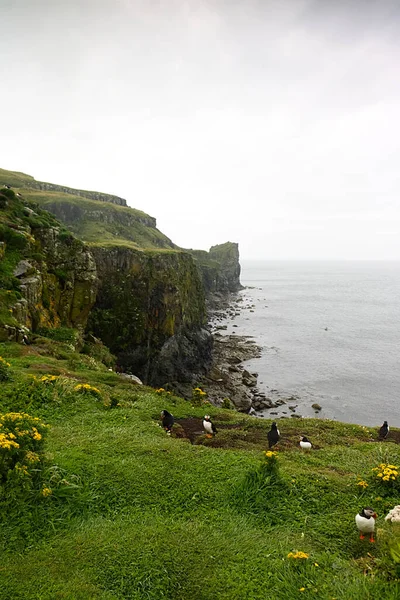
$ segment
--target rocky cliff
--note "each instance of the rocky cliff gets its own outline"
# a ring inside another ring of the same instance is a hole
[[[61,325],[84,328],[105,343],[117,357],[120,367],[139,376],[147,383],[158,385],[173,381],[191,382],[208,370],[211,362],[212,337],[204,328],[206,321],[205,296],[240,290],[238,244],[228,243],[212,247],[209,252],[186,251],[178,248],[158,230],[154,218],[127,206],[124,200],[114,196],[37,182],[31,176],[0,170],[0,182],[17,190],[12,202],[20,202],[22,210],[35,213],[26,215],[27,222],[5,224],[7,230],[14,226],[26,228],[26,236],[32,237],[25,250],[12,265],[14,269],[15,296],[6,317],[34,331],[41,327],[57,327]],[[35,208],[37,203],[62,221],[63,226],[47,213]],[[79,237],[80,242],[66,230],[65,225]],[[12,263],[11,253],[6,249],[8,258]],[[44,227],[44,215],[49,215]]]
[[[242,288],[240,281],[240,272],[239,251],[237,243],[227,242],[210,248],[209,252],[196,250],[189,250],[194,257],[207,295],[218,293],[226,294],[230,292],[236,292]]]
[[[210,365],[212,337],[203,329],[206,317],[205,312],[204,292],[195,266],[190,254],[179,251],[141,251],[123,246],[106,248],[93,246],[92,251],[95,259],[100,283],[98,297],[90,316],[88,327],[96,337],[100,337],[116,356],[123,369],[128,370],[142,378],[145,382],[155,385],[161,385],[172,380],[190,381],[198,374],[204,373]]]
[[[93,257],[85,245],[62,227],[50,214],[29,202],[22,200],[10,188],[0,190],[0,245],[1,249],[0,276],[0,340],[20,340],[28,330],[35,332],[41,327],[50,328],[63,326],[84,329],[96,296],[97,286],[96,266]]]

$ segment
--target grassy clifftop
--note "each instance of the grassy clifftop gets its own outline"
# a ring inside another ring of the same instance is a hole
[[[375,429],[323,420],[282,419],[279,424],[282,436],[277,455],[266,457],[266,434],[271,422],[206,405],[199,406],[151,388],[136,386],[106,368],[109,357],[98,349],[85,355],[73,351],[67,335],[63,342],[38,337],[32,345],[0,344],[0,354],[11,366],[2,368],[11,379],[1,382],[1,413],[24,411],[50,425],[44,440],[44,453],[32,474],[3,478],[0,487],[1,509],[0,598],[91,599],[251,600],[316,598],[324,600],[382,598],[396,600],[399,596],[398,569],[400,534],[395,525],[384,522],[386,512],[399,502],[398,479],[384,483],[372,469],[383,463],[400,464],[400,447],[396,442],[397,430],[386,442],[377,442]],[[378,513],[376,545],[359,539],[353,518],[361,507],[372,505]],[[159,427],[159,413],[164,407],[174,414],[177,421],[171,438]],[[208,411],[219,431],[213,440],[202,436],[200,418]],[[307,434],[315,448],[304,454],[298,447],[298,434]]]
[[[90,243],[122,243],[126,241],[138,248],[176,248],[172,241],[156,228],[156,220],[142,211],[127,206],[125,200],[109,194],[75,189],[37,181],[31,176],[21,173],[0,169],[0,186],[9,185],[25,199],[36,203],[53,214],[83,241]]]

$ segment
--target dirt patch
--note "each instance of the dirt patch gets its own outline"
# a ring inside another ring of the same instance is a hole
[[[174,422],[182,429],[180,430],[184,432],[184,435],[180,435],[176,437],[184,437],[190,440],[193,445],[199,436],[204,436],[204,432],[201,418],[191,417],[183,419],[178,419]],[[218,431],[227,429],[232,430],[239,430],[242,426],[235,424],[228,424],[216,422],[216,426]]]
[[[373,440],[381,443],[390,442],[397,444],[400,444],[400,431],[396,431],[390,430],[387,437],[383,440],[379,439]]]

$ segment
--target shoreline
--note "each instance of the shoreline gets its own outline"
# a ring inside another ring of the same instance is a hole
[[[249,371],[244,365],[245,361],[262,357],[262,349],[251,336],[247,336],[224,333],[230,323],[246,309],[253,310],[250,305],[246,305],[239,291],[225,296],[215,296],[209,301],[208,312],[208,327],[213,337],[213,356],[212,365],[207,375],[202,378],[202,385],[206,388],[209,399],[215,406],[224,404],[243,412],[263,417],[256,412],[277,406],[257,387],[258,375],[256,371]]]
[[[258,383],[259,372],[246,366],[246,362],[262,358],[263,354],[262,346],[258,345],[253,336],[228,333],[228,327],[238,327],[233,323],[236,317],[243,315],[245,311],[254,312],[254,299],[244,296],[240,293],[252,288],[248,286],[243,286],[238,292],[223,296],[214,297],[210,300],[209,307],[208,327],[213,337],[213,357],[212,366],[207,375],[202,378],[201,384],[206,388],[209,399],[215,405],[229,404],[226,399],[229,399],[232,408],[262,418],[303,418],[304,415],[295,413],[301,403],[300,398],[294,395],[269,398],[268,392],[259,388]],[[322,407],[315,402],[311,407],[314,412],[314,417],[318,418]]]

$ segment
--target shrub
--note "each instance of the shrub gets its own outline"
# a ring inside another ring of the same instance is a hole
[[[116,358],[110,351],[102,342],[99,341],[95,343],[86,342],[82,349],[82,354],[87,355],[97,361],[99,361],[108,367],[113,367],[116,362]]]
[[[0,227],[0,241],[5,241],[8,249],[14,249],[21,250],[27,247],[27,240],[26,236],[5,225],[1,224]]]
[[[199,387],[197,387],[192,390],[192,404],[195,406],[200,406],[203,404],[205,400],[207,395],[205,391],[204,391]]]
[[[4,358],[0,357],[0,381],[6,381],[11,379],[10,372],[10,363],[7,362]]]
[[[80,334],[76,329],[69,328],[63,327],[58,328],[41,328],[36,331],[38,335],[49,338],[53,340],[69,344],[72,344],[75,348],[78,342]]]
[[[399,477],[400,471],[399,467],[391,464],[386,463],[382,463],[377,467],[372,469],[373,475],[373,481],[378,488],[382,495],[391,491],[400,489],[400,484]]]
[[[38,467],[43,460],[43,447],[45,435],[47,431],[47,426],[38,418],[23,412],[12,412],[0,415],[0,479],[2,483],[17,481],[23,484],[30,483],[33,477],[39,472]]]
[[[77,381],[65,377],[53,375],[44,375],[40,377],[33,376],[31,380],[22,382],[4,393],[4,401],[15,410],[26,410],[33,405],[43,405],[48,403],[60,404],[64,401],[69,401],[74,400],[73,386]]]
[[[91,386],[88,384],[79,384],[74,387],[74,391],[81,394],[94,396],[94,397],[98,399],[102,399],[102,395],[100,390],[98,388]]]
[[[258,514],[269,511],[269,499],[277,503],[278,498],[282,497],[288,493],[288,487],[281,477],[277,457],[277,452],[273,451],[267,451],[263,453],[265,459],[257,469],[248,472],[234,493],[233,499],[235,504],[243,510]]]

